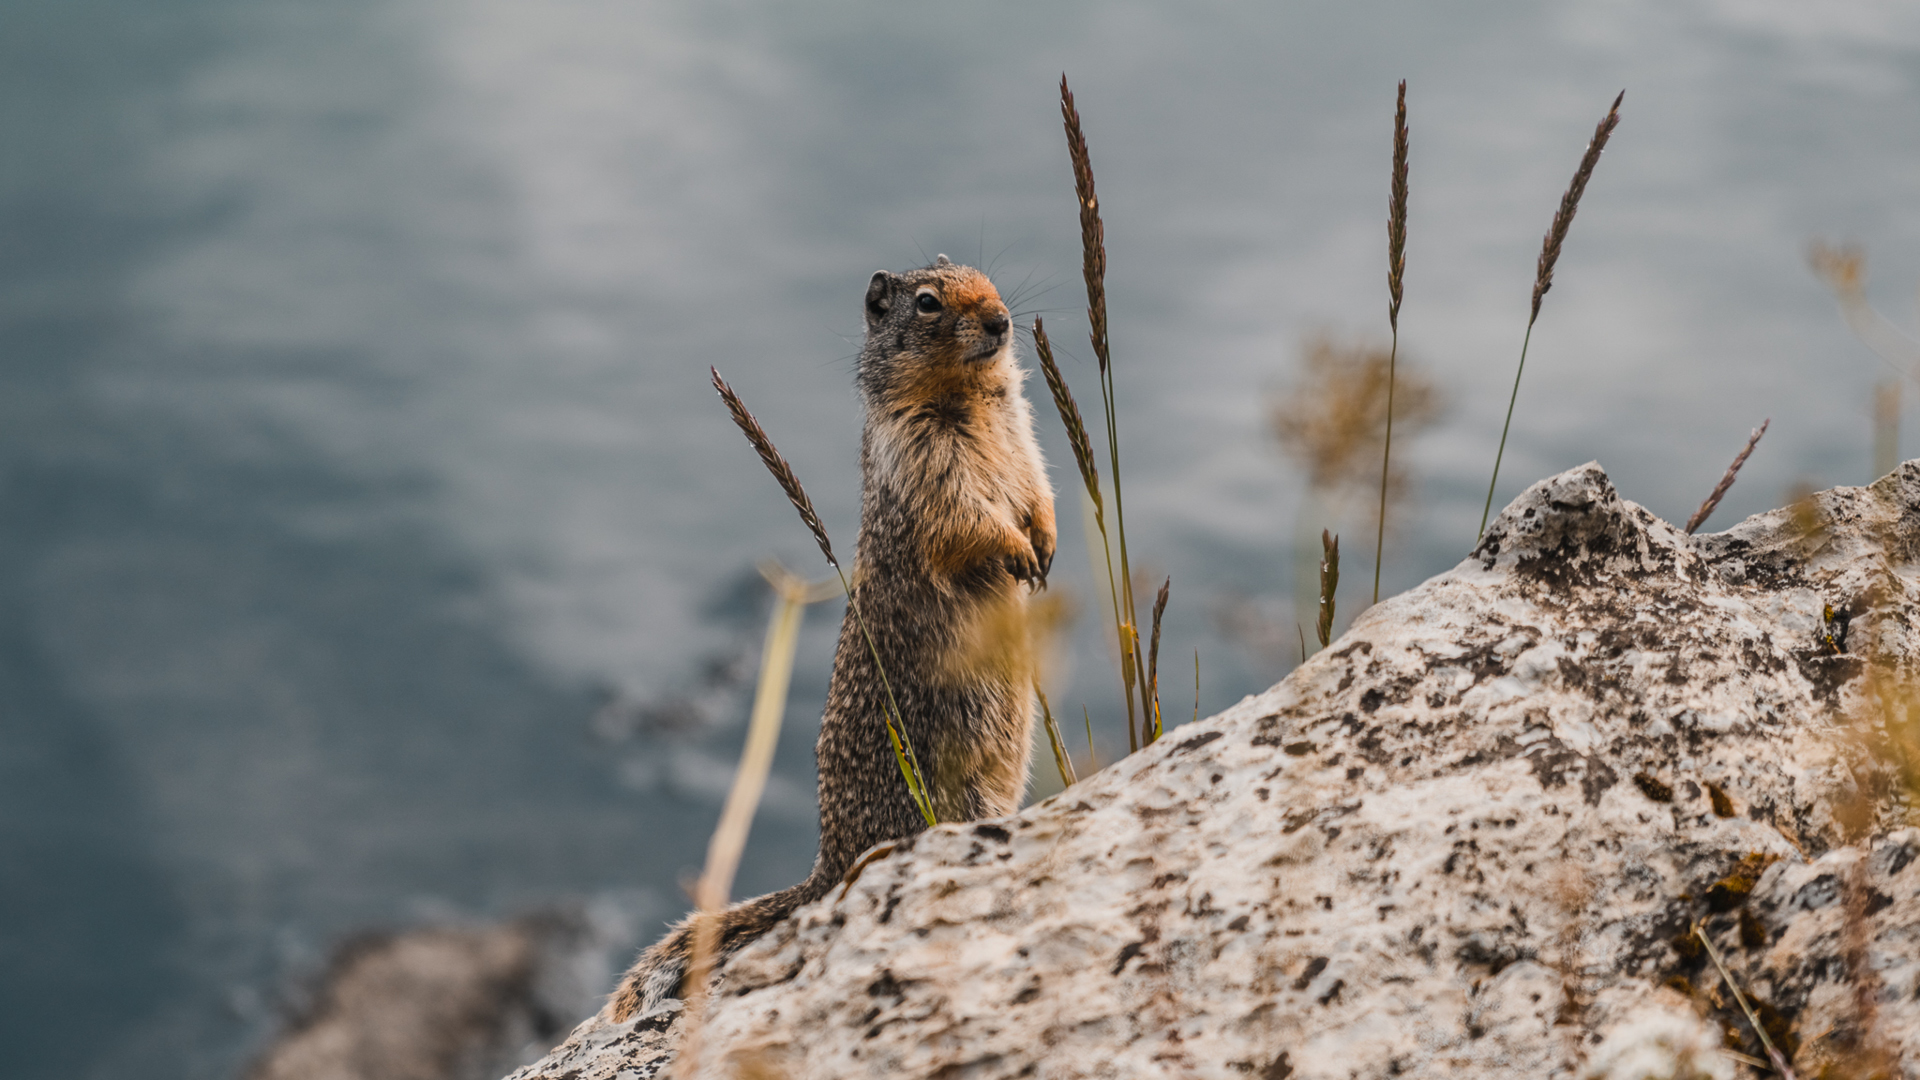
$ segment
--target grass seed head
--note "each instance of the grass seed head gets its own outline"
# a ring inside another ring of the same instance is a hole
[[[1598,126],[1563,198],[1543,242],[1532,299],[1530,323],[1537,318],[1544,295],[1551,288],[1554,267],[1588,182],[1610,136],[1619,123],[1619,108],[1624,96],[1624,89]]]
[[[1409,144],[1406,117],[1406,82],[1402,79],[1399,84],[1395,120],[1393,166],[1390,196],[1388,231],[1389,253],[1388,281],[1390,296],[1390,323],[1397,331],[1397,318],[1402,300],[1402,282],[1404,270],[1408,191],[1407,185]]]
[[[793,469],[780,453],[755,417],[748,411],[739,397],[717,372],[717,368],[710,368],[713,384],[725,403],[733,419],[749,440],[765,465],[783,489],[804,523],[808,527],[828,562],[837,569],[839,564],[832,550],[830,540],[810,500]]]
[[[1104,277],[1106,262],[1104,231],[1087,146],[1078,112],[1064,73],[1060,85],[1062,114],[1069,150],[1079,208],[1083,254],[1083,271],[1088,297],[1088,312],[1091,343],[1102,373],[1106,371],[1109,361]]]
[[[1041,318],[1035,317],[1033,333],[1042,371],[1067,432],[1077,468],[1097,513],[1104,512],[1098,474],[1089,437],[1076,402],[1055,360]]]

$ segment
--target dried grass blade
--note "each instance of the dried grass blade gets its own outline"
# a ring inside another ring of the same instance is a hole
[[[1685,524],[1685,533],[1692,534],[1707,520],[1733,485],[1738,473],[1770,425],[1770,418],[1766,418],[1760,426],[1752,431],[1749,439],[1706,499]]]
[[[714,957],[718,950],[719,920],[726,907],[751,824],[766,783],[787,699],[799,630],[805,606],[816,599],[811,585],[776,565],[762,566],[762,572],[774,589],[777,602],[769,622],[747,737],[721,816],[709,844],[705,866],[694,891],[699,914],[695,925],[686,983],[691,989],[685,1013],[688,1025],[679,1056],[688,1061],[687,1071],[698,1067],[700,1024]]]
[[[1696,922],[1693,927],[1694,933],[1705,947],[1718,972],[1733,994],[1760,1040],[1775,1070],[1786,1080],[1796,1080],[1794,1072],[1774,1044],[1741,990],[1726,968],[1714,946],[1705,933],[1700,923]]]

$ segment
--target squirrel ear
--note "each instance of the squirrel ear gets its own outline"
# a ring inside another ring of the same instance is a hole
[[[883,318],[890,309],[892,303],[891,288],[893,277],[887,270],[875,271],[871,278],[866,295],[865,304],[869,322],[877,322]]]
[[[934,265],[937,267],[943,267],[953,265],[946,254],[937,254]]]

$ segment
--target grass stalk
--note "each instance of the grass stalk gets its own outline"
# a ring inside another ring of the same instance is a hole
[[[814,537],[827,562],[833,567],[848,598],[848,603],[865,640],[886,693],[888,706],[882,717],[898,765],[917,809],[930,827],[937,824],[928,789],[874,639],[864,621],[856,595],[832,549],[831,542],[811,502],[792,467],[778,451],[764,429],[714,367],[710,369],[712,381],[736,423],[788,497]]]
[[[1508,408],[1478,535],[1484,536],[1522,375],[1531,333],[1540,311],[1543,298],[1552,286],[1554,268],[1581,198],[1607,142],[1619,122],[1619,109],[1624,97],[1624,89],[1599,124],[1563,197],[1543,241],[1532,297],[1530,316]]]
[[[1061,109],[1078,200],[1083,254],[1083,277],[1087,291],[1090,342],[1098,363],[1115,509],[1115,530],[1120,557],[1117,574],[1109,568],[1110,591],[1114,592],[1117,632],[1120,639],[1122,675],[1128,713],[1129,743],[1137,748],[1134,726],[1148,723],[1144,659],[1140,654],[1140,637],[1124,521],[1124,500],[1119,459],[1114,379],[1109,346],[1104,277],[1106,262],[1103,225],[1082,122],[1064,74],[1060,83]]]
[[[1730,465],[1719,482],[1686,523],[1685,532],[1691,535],[1707,520],[1733,485],[1738,473],[1770,425],[1770,418],[1765,418],[1761,426],[1751,432],[1749,440]]]
[[[831,595],[771,562],[760,567],[776,596],[768,627],[747,737],[718,825],[710,840],[705,866],[693,892],[699,914],[695,925],[687,981],[690,990],[686,1011],[688,1028],[679,1057],[689,1063],[681,1068],[689,1077],[697,1069],[699,1025],[718,942],[720,917],[727,905],[752,820],[765,788],[787,700],[799,630],[805,606]]]
[[[1378,604],[1383,556],[1393,422],[1397,356],[1397,319],[1402,300],[1408,190],[1407,186],[1409,141],[1406,120],[1406,81],[1400,80],[1395,117],[1393,166],[1390,194],[1388,229],[1388,258],[1389,315],[1392,338],[1390,350],[1386,422],[1381,475],[1372,603]]]
[[[1194,652],[1194,672],[1195,678],[1194,682],[1195,690],[1193,720],[1197,722],[1199,718],[1200,700],[1200,672],[1199,655],[1197,647]]]
[[[1059,773],[1064,785],[1069,787],[1076,783],[1077,779],[1059,728],[1051,711],[1048,699],[1036,680],[1035,690],[1042,712],[1044,726],[1048,736]]]
[[[1335,595],[1339,579],[1339,539],[1323,528],[1323,558],[1320,564],[1320,591],[1316,634],[1322,649],[1330,644],[1335,613]]]

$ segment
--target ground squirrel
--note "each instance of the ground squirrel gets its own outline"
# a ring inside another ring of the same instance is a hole
[[[866,415],[862,443],[862,513],[853,599],[873,637],[941,822],[1006,815],[1017,809],[1028,777],[1034,709],[1032,649],[1024,616],[1028,593],[1044,585],[1055,547],[1054,505],[1013,349],[1010,313],[987,276],[939,256],[932,265],[902,274],[875,272],[865,298],[867,336],[856,369]],[[887,696],[866,639],[850,609],[843,622],[817,747],[820,848],[811,876],[794,887],[735,905],[723,913],[720,958],[740,949],[798,907],[826,895],[867,848],[926,828],[900,773],[883,722]],[[689,919],[640,956],[608,1003],[617,1022],[680,994],[692,943]]]

